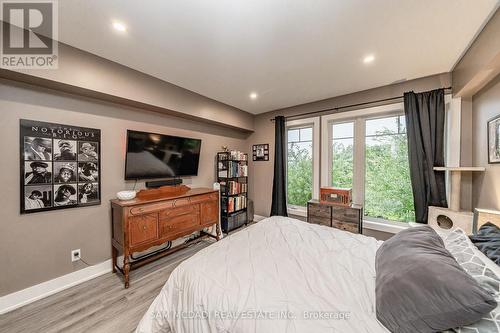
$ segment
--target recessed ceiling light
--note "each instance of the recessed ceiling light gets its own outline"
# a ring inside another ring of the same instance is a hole
[[[363,62],[366,64],[372,63],[375,59],[375,56],[373,55],[368,55],[364,57]]]
[[[124,24],[118,21],[114,21],[113,24],[113,28],[118,31],[121,32],[126,32],[127,28]]]
[[[252,92],[252,94],[251,92],[249,96],[250,98],[250,99],[254,100],[258,98],[258,94],[256,92]]]

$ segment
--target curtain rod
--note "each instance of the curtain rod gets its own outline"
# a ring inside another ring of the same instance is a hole
[[[362,106],[366,105],[373,104],[390,101],[400,99],[404,97],[402,96],[396,96],[398,97],[394,97],[365,102],[355,104],[347,105],[319,110],[307,112],[299,114],[288,116],[285,117],[285,120],[292,118],[299,118],[310,115],[331,111],[337,111],[342,109]],[[450,94],[451,92],[452,87],[441,88],[449,91],[445,94]],[[272,122],[276,119],[272,118],[271,120]]]

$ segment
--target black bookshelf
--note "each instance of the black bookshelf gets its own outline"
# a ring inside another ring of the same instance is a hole
[[[217,181],[220,185],[221,207],[221,229],[225,233],[240,227],[248,222],[247,208],[248,202],[248,154],[237,151],[229,151],[227,152],[221,152],[217,153]]]

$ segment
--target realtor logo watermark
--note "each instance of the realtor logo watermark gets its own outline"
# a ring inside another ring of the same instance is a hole
[[[0,67],[6,69],[58,69],[58,50],[57,35],[58,31],[57,2],[48,0],[15,1],[13,0],[1,0],[2,34],[1,34]]]

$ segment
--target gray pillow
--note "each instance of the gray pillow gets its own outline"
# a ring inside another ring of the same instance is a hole
[[[484,315],[479,321],[465,326],[453,329],[452,331],[458,333],[500,333],[500,268],[473,245],[466,233],[460,229],[456,229],[451,232],[441,235],[444,243],[445,247],[457,261],[463,269],[477,281],[481,287],[488,290],[494,295],[497,302],[497,307],[489,313]]]
[[[485,290],[468,274],[463,270],[453,257],[445,248],[441,237],[429,226],[410,228],[400,232],[382,244],[376,254],[376,309],[377,317],[382,324],[392,332],[410,333],[423,332],[435,332],[466,325],[477,321],[496,307],[496,302],[493,296]]]

